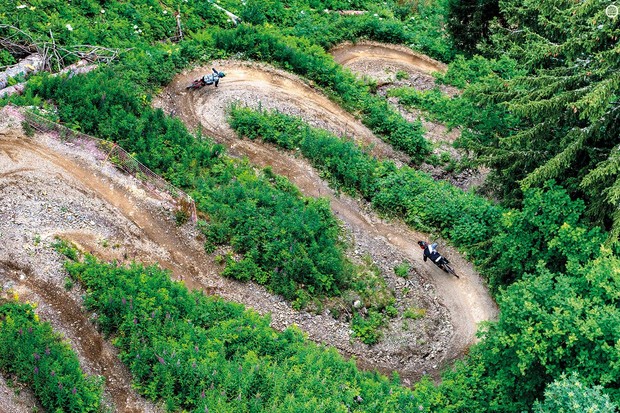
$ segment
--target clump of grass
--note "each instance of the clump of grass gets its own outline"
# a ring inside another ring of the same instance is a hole
[[[393,268],[396,275],[400,277],[405,278],[407,277],[411,268],[411,264],[406,261],[404,261]]]
[[[404,313],[403,312],[403,317],[414,320],[420,319],[426,315],[426,309],[413,307],[409,307],[411,308],[406,309]]]

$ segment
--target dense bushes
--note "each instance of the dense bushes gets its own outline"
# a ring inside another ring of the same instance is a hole
[[[363,122],[382,138],[397,148],[411,155],[414,160],[421,160],[431,151],[428,142],[424,139],[420,122],[409,123],[393,109],[381,98],[370,94],[367,87],[357,80],[352,73],[344,70],[321,48],[307,40],[283,36],[275,31],[242,25],[233,30],[222,30],[214,34],[215,47],[223,49],[231,53],[242,53],[250,58],[277,63],[286,69],[312,80],[325,89],[336,100],[340,102],[347,110],[360,113]]]
[[[215,24],[226,26],[226,16],[220,11],[200,0],[189,0],[169,5],[164,2],[155,2],[144,0],[125,2],[115,0],[102,2],[83,0],[61,3],[51,0],[30,0],[26,7],[20,7],[21,3],[13,0],[0,3],[0,14],[2,21],[13,25],[29,34],[31,38],[43,41],[51,41],[50,30],[57,45],[67,46],[88,44],[107,47],[123,47],[147,46],[154,41],[171,38],[177,35],[177,24],[175,15],[177,11],[181,12],[184,30],[193,31],[203,28],[207,24]],[[17,38],[23,41],[31,40],[18,34]],[[0,33],[9,32],[9,28],[3,28]]]
[[[339,243],[340,228],[326,200],[302,197],[297,189],[285,179],[266,170],[260,175],[256,174],[250,165],[224,160],[208,174],[202,174],[196,181],[195,193],[198,208],[209,215],[209,224],[202,226],[207,239],[207,249],[212,250],[218,245],[230,245],[238,252],[243,254],[243,259],[236,261],[229,256],[224,274],[242,280],[250,279],[268,286],[275,292],[290,300],[297,298],[297,291],[304,288],[313,295],[336,295],[349,284],[349,276],[343,252],[344,246]]]
[[[408,167],[396,168],[390,161],[379,162],[351,142],[334,136],[327,132],[311,128],[299,119],[278,113],[257,112],[247,108],[232,107],[230,124],[241,135],[254,139],[259,137],[287,148],[298,148],[329,180],[350,193],[358,192],[384,214],[400,216],[409,225],[426,232],[438,232],[466,251],[484,270],[491,287],[496,291],[537,267],[541,258],[552,271],[564,271],[567,266],[586,262],[598,254],[597,246],[606,239],[599,228],[588,229],[583,225],[584,202],[571,200],[563,189],[550,182],[544,189],[533,189],[527,192],[524,209],[520,210],[507,210],[493,204],[481,197],[461,190],[444,181],[436,181],[427,174]],[[577,244],[587,239],[585,247]]]
[[[465,193],[444,182],[434,181],[430,176],[407,167],[398,169],[375,160],[351,143],[304,125],[300,120],[276,113],[260,113],[244,108],[232,108],[231,125],[250,138],[262,137],[285,147],[299,147],[302,154],[310,154],[313,163],[351,191],[357,190],[383,212],[400,216],[410,225],[426,231],[437,231],[468,252],[481,267],[499,298],[501,311],[499,323],[488,326],[484,339],[455,370],[444,375],[442,387],[436,388],[423,380],[415,390],[423,400],[433,400],[426,406],[432,411],[522,411],[530,407],[536,398],[541,398],[546,384],[560,378],[564,372],[579,371],[588,384],[602,385],[615,403],[619,400],[620,375],[612,361],[617,355],[618,330],[614,328],[620,302],[613,286],[620,282],[616,269],[620,262],[609,253],[600,257],[600,247],[606,237],[599,228],[588,229],[583,223],[584,202],[571,200],[563,189],[550,182],[543,188],[527,191],[523,210],[509,210],[498,207],[470,193]],[[369,178],[371,190],[361,191],[363,181],[347,180],[338,171],[346,170],[347,166]],[[322,143],[311,147],[318,152],[307,152],[307,142],[314,140]]]
[[[329,350],[306,341],[298,330],[291,328],[279,334],[269,327],[269,320],[236,304],[227,303],[218,298],[188,291],[182,284],[170,281],[169,274],[157,268],[134,265],[127,267],[101,263],[89,256],[82,262],[67,263],[67,270],[88,289],[85,306],[97,314],[97,322],[103,331],[114,336],[113,341],[120,351],[120,357],[134,375],[137,390],[150,399],[164,401],[168,411],[188,410],[218,412],[374,412],[417,411],[422,403],[407,389],[375,373],[363,373],[357,370],[353,361],[346,361],[333,349]]]
[[[80,368],[77,356],[58,334],[54,333],[48,323],[41,323],[31,306],[13,301],[0,301],[0,371],[8,377],[14,377],[17,381],[29,385],[44,409],[51,412],[59,411],[76,413],[87,412],[99,412],[102,392],[101,381],[85,375]]]

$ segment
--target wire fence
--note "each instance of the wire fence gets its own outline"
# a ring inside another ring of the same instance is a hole
[[[94,137],[71,129],[38,115],[27,109],[12,106],[12,109],[16,110],[24,115],[24,120],[33,128],[41,132],[56,132],[61,140],[73,144],[100,154],[99,158],[110,163],[139,180],[145,188],[161,197],[168,198],[175,206],[177,211],[193,222],[196,222],[197,216],[195,202],[192,197],[182,190],[171,184],[140,162],[116,143]]]

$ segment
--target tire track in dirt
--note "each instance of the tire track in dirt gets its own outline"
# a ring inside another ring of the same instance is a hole
[[[26,243],[16,243],[10,232],[0,231],[0,236],[3,240],[0,246],[0,279],[20,294],[20,299],[38,303],[42,319],[51,322],[54,329],[65,334],[78,354],[89,374],[99,374],[105,377],[105,389],[116,411],[124,413],[155,412],[159,410],[138,395],[131,387],[131,375],[128,370],[120,361],[112,344],[105,340],[90,321],[89,316],[81,307],[79,295],[71,294],[59,286],[63,277],[58,281],[45,275],[54,264]],[[18,194],[23,194],[28,199],[36,198],[42,193],[64,191],[53,195],[61,197],[71,196],[64,188],[70,187],[87,199],[95,199],[97,194],[92,191],[93,183],[98,182],[94,171],[89,171],[79,163],[62,157],[30,140],[13,133],[0,133],[0,160],[4,152],[10,162],[0,161],[0,184],[3,196],[0,212],[0,217],[5,225],[12,219],[24,242],[28,238],[27,222],[34,212],[24,210]],[[91,184],[91,188],[76,187],[75,177]],[[107,181],[108,191],[113,191],[113,184]],[[47,230],[44,228],[36,228],[37,232]],[[41,173],[48,175],[42,180]],[[7,205],[14,210],[6,210]],[[48,211],[53,216],[54,211]]]
[[[89,320],[78,304],[67,293],[51,283],[34,277],[32,269],[19,267],[15,263],[7,261],[0,261],[0,274],[7,276],[17,285],[13,289],[17,291],[22,301],[41,302],[52,308],[57,316],[57,320],[53,320],[55,324],[62,325],[63,329],[73,338],[73,342],[78,346],[81,354],[99,371],[103,374],[106,380],[105,385],[112,398],[118,412],[137,413],[143,410],[135,407],[139,402],[131,391],[131,376],[128,370],[119,362],[116,351],[110,343],[106,341]]]
[[[347,113],[340,119],[332,119],[338,112],[333,109],[334,103],[294,76],[264,65],[252,65],[253,69],[248,69],[249,65],[238,62],[223,61],[214,63],[216,67],[228,73],[217,88],[206,87],[197,91],[186,91],[185,87],[193,80],[211,69],[205,67],[177,76],[155,101],[155,106],[179,117],[190,127],[202,127],[207,134],[226,144],[233,155],[247,156],[252,163],[260,167],[270,166],[276,173],[286,176],[307,196],[324,196],[329,198],[333,212],[354,232],[354,236],[384,242],[414,263],[415,268],[424,278],[432,280],[438,296],[449,312],[454,331],[447,344],[448,348],[437,363],[424,370],[435,375],[448,362],[461,356],[476,339],[475,335],[478,323],[497,318],[497,308],[478,274],[468,262],[452,249],[446,251],[461,277],[460,279],[451,278],[433,266],[424,263],[416,240],[428,238],[428,234],[419,233],[408,228],[402,222],[389,222],[368,211],[368,207],[348,197],[337,195],[307,161],[284,152],[269,144],[236,138],[235,133],[227,126],[225,110],[230,101],[239,101],[253,107],[273,108],[300,116],[313,125],[338,133],[342,128],[342,123],[346,122],[350,130],[364,130],[362,125]],[[368,131],[353,137],[356,141],[375,144],[374,155],[380,158],[398,158],[399,154],[367,136]],[[381,363],[375,362],[371,350],[361,352],[364,365],[381,368]],[[409,372],[412,378],[420,375],[420,365],[415,372],[406,366],[397,370]],[[284,91],[280,78],[285,77],[288,83]],[[339,344],[326,341],[342,349]]]
[[[413,68],[415,70],[429,75],[435,72],[445,72],[447,69],[447,65],[421,54],[415,52],[409,48],[401,45],[396,45],[386,44],[369,41],[364,41],[353,44],[347,42],[334,47],[330,52],[336,62],[346,67],[356,66],[356,62],[370,60],[375,61],[376,73],[384,71],[386,66],[390,65],[402,68],[406,70]]]

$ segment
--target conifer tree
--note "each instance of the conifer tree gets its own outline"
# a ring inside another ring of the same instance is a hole
[[[447,9],[447,28],[453,40],[455,46],[459,49],[469,53],[475,52],[477,44],[482,40],[488,38],[489,32],[489,22],[499,14],[499,7],[498,0],[449,0]]]
[[[593,221],[612,228],[611,239],[617,239],[620,232],[620,211],[617,207],[620,200],[620,46],[617,41],[620,34],[620,19],[606,16],[605,3],[598,1],[507,0],[500,3],[501,11],[507,23],[506,27],[495,28],[493,43],[497,54],[508,54],[528,69],[528,75],[506,80],[495,77],[473,88],[469,93],[472,98],[480,102],[503,105],[510,113],[519,117],[521,121],[515,127],[500,130],[491,142],[473,139],[469,146],[477,155],[479,160],[494,168],[493,178],[505,195],[518,198],[519,192],[533,186],[540,186],[550,179],[554,179],[569,190],[571,195],[586,198],[589,207],[587,212]]]

